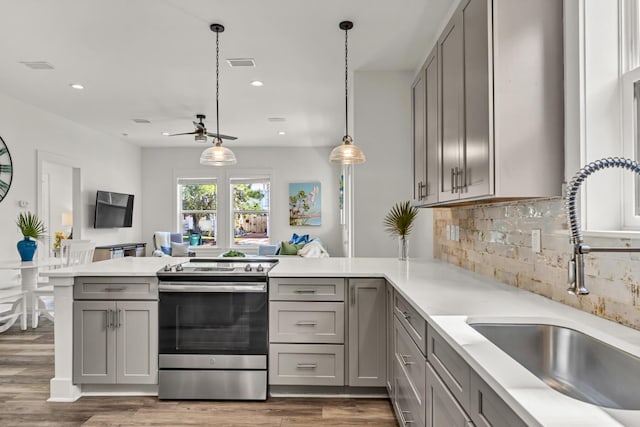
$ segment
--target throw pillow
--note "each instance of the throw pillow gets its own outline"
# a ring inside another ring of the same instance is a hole
[[[177,257],[184,257],[188,256],[188,244],[186,243],[171,242],[171,252],[172,256]]]
[[[296,234],[294,232],[289,242],[290,243],[292,244],[307,243],[309,242],[309,236],[308,234],[302,235],[301,236]]]
[[[297,255],[298,251],[305,245],[305,243],[293,244],[288,243],[283,241],[280,248],[279,255]]]
[[[170,246],[161,246],[160,248],[162,252],[166,255],[167,255],[171,256],[172,252],[172,250]]]

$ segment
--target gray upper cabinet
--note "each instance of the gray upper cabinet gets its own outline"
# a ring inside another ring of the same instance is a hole
[[[563,84],[563,21],[562,2],[554,0],[463,0],[437,41],[435,56],[431,53],[416,82],[425,81],[425,99],[419,104],[414,84],[414,148],[417,136],[424,135],[425,150],[415,150],[414,168],[424,165],[420,175],[416,172],[416,187],[419,179],[428,184],[430,180],[429,158],[430,142],[435,135],[437,151],[437,198],[428,198],[428,187],[420,194],[423,200],[416,205],[449,205],[471,201],[560,196],[563,176],[564,113]],[[433,80],[437,88],[434,101],[430,97]],[[437,73],[429,73],[429,66],[436,63]],[[433,101],[438,107],[434,113],[430,106]],[[424,115],[424,120],[418,120],[416,115]]]
[[[349,279],[348,334],[348,386],[363,386],[386,387],[386,318],[385,314],[386,304],[386,281],[382,279]]]
[[[426,135],[425,131],[426,123],[426,110],[425,99],[426,91],[425,74],[422,70],[416,78],[412,86],[413,133],[413,155],[414,163],[413,167],[414,175],[414,200],[421,202],[424,196],[424,192],[426,185],[425,170],[426,172]]]

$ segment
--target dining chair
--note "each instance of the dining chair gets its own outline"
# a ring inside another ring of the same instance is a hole
[[[21,286],[20,279],[20,274],[11,270],[0,273],[0,333],[7,330],[20,318],[21,322],[20,325],[22,330],[26,330],[27,326],[27,314],[26,295]]]
[[[95,243],[89,240],[63,240],[61,243],[61,267],[69,267],[91,263],[93,261],[93,257],[95,250]],[[32,321],[32,328],[37,328],[40,314],[44,315],[48,320],[54,321],[54,313],[53,286],[43,281],[33,292]]]

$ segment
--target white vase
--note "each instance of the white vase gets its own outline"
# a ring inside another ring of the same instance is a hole
[[[408,236],[399,236],[398,239],[398,259],[403,261],[408,259],[409,255],[409,251]]]

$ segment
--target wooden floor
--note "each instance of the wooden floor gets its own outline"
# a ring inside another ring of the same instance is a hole
[[[73,403],[48,403],[49,381],[53,374],[53,324],[45,320],[37,330],[20,331],[16,326],[0,335],[0,426],[178,426],[182,425],[201,426],[397,426],[390,403],[383,399],[353,399],[271,398],[265,402],[158,401],[156,397],[85,397]]]

